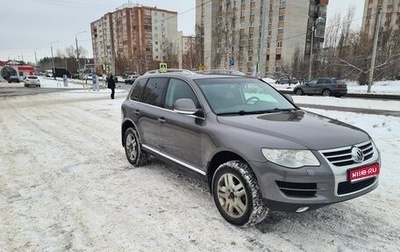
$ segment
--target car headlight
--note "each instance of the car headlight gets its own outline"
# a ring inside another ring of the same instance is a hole
[[[277,149],[271,149],[263,148],[262,151],[263,154],[266,159],[276,164],[290,168],[299,168],[303,166],[319,166],[320,163],[314,154],[309,150],[299,150]]]

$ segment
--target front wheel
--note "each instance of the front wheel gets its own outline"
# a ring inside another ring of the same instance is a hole
[[[149,160],[149,156],[146,152],[142,150],[142,147],[138,136],[136,131],[132,128],[128,128],[125,132],[124,137],[124,141],[125,153],[128,160],[132,165],[137,166],[145,165]]]
[[[259,185],[254,174],[247,163],[239,160],[232,160],[234,161],[229,161],[219,166],[214,175],[212,181],[212,187],[211,187],[214,200],[218,210],[225,220],[234,225],[243,226],[251,226],[263,220],[268,215],[268,210],[262,200],[262,197]]]
[[[300,89],[296,89],[295,92],[296,95],[303,95],[304,94],[303,90],[299,88]]]

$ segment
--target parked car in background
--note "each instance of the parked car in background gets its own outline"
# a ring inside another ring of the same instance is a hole
[[[11,76],[7,79],[8,83],[20,83],[20,78],[17,76]]]
[[[298,80],[294,78],[287,78],[283,77],[278,79],[277,79],[275,83],[278,84],[297,84],[298,82]]]
[[[125,79],[124,83],[125,81],[125,84],[129,84],[132,85],[136,79],[141,75],[138,74],[134,74],[130,75],[127,75],[129,76]]]
[[[343,81],[339,79],[335,78],[316,78],[304,84],[297,85],[293,90],[294,94],[299,95],[312,95],[333,96],[340,97],[347,94],[347,84]]]
[[[39,76],[33,75],[28,75],[24,77],[24,86],[27,87],[31,86],[40,87],[41,85],[40,86],[40,81],[38,77]]]
[[[126,80],[121,76],[115,76],[116,82],[121,83],[125,83]]]
[[[149,162],[151,156],[155,157],[197,174],[207,181],[216,207],[225,220],[234,225],[245,226],[253,225],[266,217],[269,210],[276,210],[292,212],[301,212],[340,202],[361,196],[375,189],[379,185],[380,154],[369,134],[361,129],[302,109],[296,106],[293,101],[262,80],[242,75],[222,74],[197,74],[192,72],[183,71],[177,72],[145,74],[137,78],[121,107],[121,141],[128,161],[135,166],[143,165]]]

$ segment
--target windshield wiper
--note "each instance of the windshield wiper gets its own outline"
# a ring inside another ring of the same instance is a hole
[[[224,115],[244,115],[250,113],[243,110],[239,110],[241,111],[229,112],[220,113],[216,114],[219,116]]]
[[[275,108],[273,109],[265,110],[247,111],[242,110],[233,112],[228,112],[216,114],[219,116],[228,115],[244,115],[257,114],[272,113],[277,112],[292,111],[296,111],[296,108]]]

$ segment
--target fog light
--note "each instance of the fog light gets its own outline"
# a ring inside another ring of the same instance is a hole
[[[308,207],[301,207],[297,209],[297,210],[295,211],[299,213],[304,212],[310,208]]]

